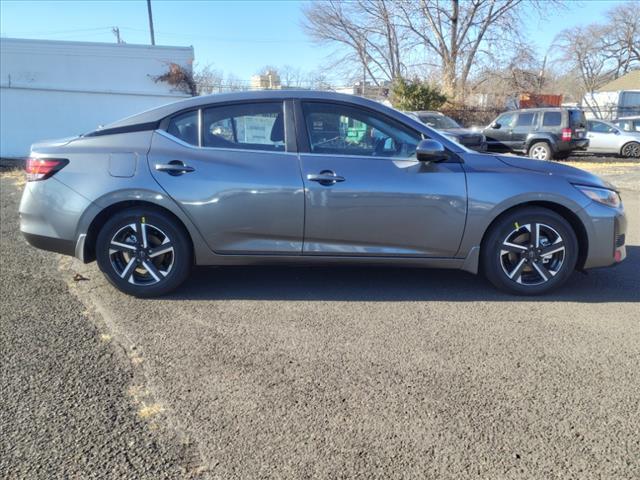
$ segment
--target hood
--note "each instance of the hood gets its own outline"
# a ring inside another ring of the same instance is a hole
[[[447,129],[440,129],[441,131],[456,135],[462,135],[460,136],[471,135],[478,135],[478,136],[482,135],[482,132],[476,131],[470,130],[472,129],[460,128],[449,128]]]
[[[577,168],[553,161],[539,160],[523,157],[504,155],[494,155],[498,160],[512,167],[519,168],[544,174],[561,176],[571,183],[617,190],[615,186],[596,175],[581,169]]]

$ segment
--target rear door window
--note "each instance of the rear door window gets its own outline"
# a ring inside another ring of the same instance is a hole
[[[285,134],[283,108],[282,102],[268,102],[264,103],[241,104],[218,106],[203,109],[203,119],[202,146],[208,147],[279,151],[285,151]]]
[[[553,111],[551,112],[544,112],[543,117],[543,126],[550,127],[561,126],[562,122],[562,113],[558,111]]]
[[[534,116],[534,113],[519,113],[518,118],[515,126],[518,127],[528,127],[532,125]]]

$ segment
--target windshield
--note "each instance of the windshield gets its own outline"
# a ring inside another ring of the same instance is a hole
[[[443,115],[423,114],[419,114],[418,116],[421,122],[425,123],[427,125],[437,129],[461,128],[454,120],[448,117]]]

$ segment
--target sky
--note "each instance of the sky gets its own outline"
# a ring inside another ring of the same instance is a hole
[[[329,63],[334,49],[313,44],[301,28],[303,0],[279,1],[190,1],[152,0],[152,6],[156,41],[157,45],[194,46],[196,64],[208,65],[246,81],[264,65],[290,65],[305,71],[318,70]],[[135,44],[150,44],[146,0],[112,1],[58,1],[0,0],[0,35],[4,37],[105,42],[116,42],[111,27],[118,26],[124,42]],[[569,1],[565,10],[543,21],[538,20],[534,10],[525,23],[530,38],[535,41],[542,56],[547,51],[557,33],[562,29],[599,21],[607,10],[616,4],[615,0]],[[331,80],[337,80],[330,72],[326,72]]]

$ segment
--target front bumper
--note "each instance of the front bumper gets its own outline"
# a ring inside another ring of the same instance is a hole
[[[626,247],[625,242],[627,227],[627,219],[623,207],[615,209],[593,202],[578,213],[587,231],[588,241],[588,250],[583,267],[585,269],[611,266],[621,262],[626,258]]]

